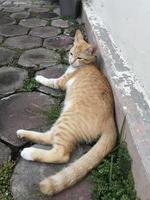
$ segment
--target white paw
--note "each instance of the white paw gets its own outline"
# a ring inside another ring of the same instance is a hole
[[[21,129],[17,130],[16,134],[17,132],[17,137],[19,138],[23,138],[24,134],[24,131],[26,130]]]
[[[42,82],[44,78],[43,76],[39,75],[38,74],[35,78],[35,79],[37,82],[42,83]]]
[[[21,153],[21,157],[25,159],[26,160],[33,160],[32,155],[32,154],[34,150],[34,148],[32,147],[28,147],[30,148],[24,148]]]

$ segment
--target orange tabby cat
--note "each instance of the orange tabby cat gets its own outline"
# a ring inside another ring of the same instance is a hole
[[[40,189],[44,194],[53,195],[73,185],[82,178],[92,169],[99,164],[102,159],[113,149],[116,141],[116,129],[114,121],[113,104],[113,100],[111,88],[104,75],[97,68],[94,63],[96,58],[94,54],[95,52],[95,47],[87,43],[83,38],[81,32],[77,29],[75,36],[74,44],[69,53],[69,59],[70,65],[64,75],[57,79],[48,79],[42,76],[36,76],[36,80],[42,84],[54,88],[66,89],[66,95],[63,109],[60,116],[51,129],[44,133],[24,130],[18,130],[17,133],[18,137],[27,139],[37,143],[52,144],[53,148],[49,150],[38,149],[33,147],[25,148],[21,153],[21,155],[24,159],[29,160],[50,163],[63,163],[68,161],[71,153],[77,142],[82,141],[92,141],[99,138],[97,143],[85,154],[79,159],[55,175],[51,176],[40,182]]]

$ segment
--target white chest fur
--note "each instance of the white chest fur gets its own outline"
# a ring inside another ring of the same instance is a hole
[[[71,79],[67,81],[66,86],[67,90],[69,90],[74,82],[75,80],[75,78],[71,78]]]
[[[69,93],[73,84],[75,80],[75,78],[72,78],[66,82],[66,93]],[[64,104],[63,112],[67,111],[72,105],[72,104],[71,100],[66,98]],[[69,74],[72,73],[77,70],[77,69],[70,65],[66,71],[65,74]]]
[[[66,98],[64,102],[64,105],[63,112],[67,111],[72,105],[72,103],[70,99]],[[73,82],[74,84],[75,78],[73,78],[69,80],[66,84],[66,93],[68,93],[70,92]],[[67,95],[68,94],[66,94],[66,95]]]
[[[72,73],[78,69],[72,66],[71,64],[67,69],[65,73],[65,74],[69,74]]]
[[[75,79],[76,78],[73,78],[69,79],[66,83],[66,85],[67,93],[68,91],[71,87]],[[71,65],[70,65],[66,71],[65,74],[70,74],[76,71],[78,69],[76,68]]]

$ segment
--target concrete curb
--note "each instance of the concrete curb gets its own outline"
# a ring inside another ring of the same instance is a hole
[[[129,152],[133,160],[132,167],[133,174],[135,182],[135,186],[139,197],[143,200],[150,200],[150,133],[150,102],[146,95],[145,91],[128,65],[124,60],[120,52],[115,45],[111,37],[103,23],[99,20],[97,18],[92,7],[91,1],[83,0],[83,11],[82,18],[87,30],[89,41],[97,44],[98,48],[98,62],[103,68],[103,70],[107,77],[112,87],[114,95],[115,100],[116,116],[118,126],[120,129],[125,115],[126,117],[126,123],[125,127],[126,139],[128,147]]]

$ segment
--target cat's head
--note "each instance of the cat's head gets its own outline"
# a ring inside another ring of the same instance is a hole
[[[75,38],[73,46],[70,50],[69,55],[69,61],[70,65],[74,66],[75,67],[79,67],[81,66],[90,64],[95,62],[96,60],[96,54],[95,56],[96,49],[95,45],[92,45],[88,43],[84,40],[83,36],[80,30],[77,30],[75,36]]]

